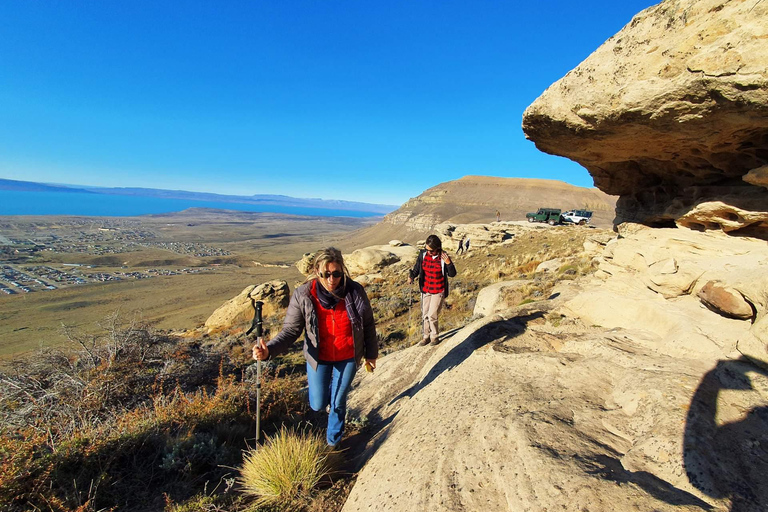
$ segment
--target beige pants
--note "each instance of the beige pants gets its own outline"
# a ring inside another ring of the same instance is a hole
[[[423,324],[423,340],[429,339],[433,342],[437,341],[439,333],[438,321],[438,317],[444,298],[442,294],[430,294],[422,293],[421,299]]]

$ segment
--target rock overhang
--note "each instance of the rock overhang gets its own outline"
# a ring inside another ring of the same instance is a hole
[[[741,210],[761,213],[748,226],[768,228],[768,203],[765,192],[764,166],[768,163],[768,27],[768,7],[759,2],[718,2],[705,0],[681,2],[666,1],[642,11],[630,23],[563,78],[547,89],[523,114],[523,130],[541,151],[572,159],[585,167],[592,175],[596,186],[607,193],[622,196],[617,205],[617,222],[632,221],[663,225],[672,224],[702,203],[718,200]],[[715,221],[692,222],[692,226],[715,227]]]

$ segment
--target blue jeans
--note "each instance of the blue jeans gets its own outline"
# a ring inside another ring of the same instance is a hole
[[[307,362],[307,372],[310,407],[316,411],[323,411],[330,403],[330,410],[327,428],[327,443],[332,446],[336,446],[343,435],[346,410],[346,402],[350,386],[356,371],[356,364],[354,358],[345,361],[335,362],[319,362],[316,370]]]

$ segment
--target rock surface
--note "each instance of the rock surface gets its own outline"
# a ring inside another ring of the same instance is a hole
[[[365,248],[356,250],[350,254],[344,256],[345,264],[353,276],[370,273],[392,264],[400,260],[398,256],[387,247],[387,249],[372,247]]]
[[[594,178],[596,186],[607,193],[621,196],[617,204],[617,222],[636,221],[654,225],[670,225],[676,221],[689,228],[734,230],[747,228],[763,237],[768,236],[768,196],[765,191],[768,156],[768,38],[768,4],[760,0],[722,2],[718,0],[667,0],[642,12],[578,66],[544,92],[524,113],[523,129],[542,151],[570,158],[585,166]]]
[[[621,237],[605,245],[599,260],[613,271],[559,284],[551,299],[498,311],[494,299],[488,315],[448,334],[438,347],[413,347],[382,357],[374,374],[358,373],[349,399],[352,416],[366,416],[377,431],[360,460],[362,468],[343,511],[482,510],[486,511],[551,510],[581,511],[652,510],[765,510],[768,506],[768,489],[763,482],[768,470],[768,371],[742,357],[737,350],[767,365],[768,251],[761,240],[675,229],[654,229],[637,225],[621,225]],[[756,321],[728,318],[703,306],[697,293],[715,280],[754,306]],[[651,289],[646,275],[678,275],[697,276],[690,284]],[[478,294],[499,297],[502,282]]]
[[[489,316],[501,311],[507,310],[512,306],[516,306],[518,301],[513,304],[509,302],[509,295],[514,296],[514,291],[532,282],[529,280],[515,280],[513,281],[502,281],[486,287],[482,289],[478,292],[473,312],[473,316]]]

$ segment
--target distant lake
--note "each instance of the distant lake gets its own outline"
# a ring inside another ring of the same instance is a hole
[[[261,205],[242,203],[186,200],[136,196],[78,193],[38,192],[0,190],[0,215],[68,215],[91,216],[132,216],[176,212],[191,208],[206,208],[256,212],[264,212],[311,216],[338,217],[371,217],[381,215],[377,213],[360,211],[272,205]]]

